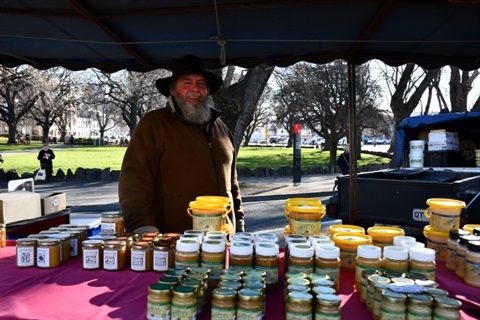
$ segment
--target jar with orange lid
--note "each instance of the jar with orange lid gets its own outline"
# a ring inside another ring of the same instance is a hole
[[[379,226],[374,226],[367,229],[367,233],[371,236],[372,240],[372,244],[381,248],[388,246],[392,246],[394,237],[400,236],[404,236],[406,234],[402,228],[393,227]]]
[[[261,298],[262,300],[262,295],[259,291],[250,289],[241,289],[238,291],[237,312],[237,319],[252,320],[256,320],[261,319],[262,313],[263,312]]]
[[[196,288],[192,287],[180,285],[173,288],[172,291],[171,319],[196,319]]]
[[[126,257],[126,242],[122,240],[109,240],[104,242],[103,259],[103,270],[117,271],[125,269],[127,260]]]
[[[480,288],[480,241],[469,241],[466,252],[465,257],[465,273],[464,282],[469,285],[475,287]]]
[[[261,271],[265,271],[265,276],[266,292],[272,292],[278,289],[279,276],[279,247],[277,244],[268,242],[260,242],[255,245],[255,269]]]
[[[433,249],[436,253],[436,261],[446,261],[447,249],[447,244],[449,237],[449,232],[441,232],[433,229],[428,225],[424,227],[423,233],[427,240],[426,243],[426,247]]]
[[[45,239],[37,239],[37,247],[36,258],[37,264],[36,262],[37,267],[44,268],[54,268],[59,266],[61,262],[60,257],[60,239],[47,238]]]
[[[313,297],[310,293],[300,292],[298,291],[288,292],[286,304],[286,320],[292,319],[299,320],[308,320],[312,319],[312,303]]]
[[[104,234],[120,234],[124,232],[125,231],[124,226],[124,222],[123,213],[119,212],[105,212],[101,214],[101,233]]]
[[[349,233],[335,233],[332,238],[335,244],[340,250],[341,270],[351,272],[355,272],[356,268],[356,264],[357,248],[360,245],[368,245],[372,243],[370,236],[359,233],[347,232]]]
[[[383,271],[387,273],[394,271],[405,273],[408,273],[409,261],[408,262],[409,255],[407,249],[399,246],[387,246],[383,248],[383,262],[382,260]]]
[[[212,287],[216,287],[218,283],[220,275],[223,269],[225,269],[226,254],[225,247],[225,243],[221,241],[206,240],[202,244],[202,248],[200,262],[200,267],[206,267],[210,269],[209,278],[209,285]]]
[[[83,269],[88,270],[96,270],[102,268],[103,262],[103,241],[99,240],[85,240],[82,244]]]
[[[316,248],[315,255],[315,273],[317,274],[328,275],[330,279],[334,282],[334,287],[337,293],[339,291],[340,285],[339,277],[340,273],[340,249],[334,246],[330,246],[324,247],[320,246]]]
[[[16,240],[16,266],[20,268],[26,268],[35,266],[36,262],[36,255],[37,239],[31,238],[21,238]]]
[[[211,319],[215,319],[236,320],[236,291],[232,289],[224,288],[217,288],[212,291],[212,300]]]
[[[153,243],[153,270],[157,272],[164,272],[168,271],[171,266],[176,262],[174,261],[175,257],[174,248],[173,249],[174,244],[172,238],[165,239],[161,238]]]
[[[152,270],[153,264],[153,251],[151,245],[147,242],[137,241],[132,244],[131,253],[130,269],[133,271],[143,272]]]
[[[425,275],[429,280],[435,281],[435,277],[436,267],[435,258],[436,252],[429,248],[412,248],[410,250],[409,273],[417,273]]]
[[[361,287],[362,275],[362,271],[369,269],[376,270],[380,270],[382,265],[382,261],[381,256],[382,252],[381,248],[373,245],[359,245],[357,248],[357,253],[355,271],[356,275],[355,280],[355,287],[357,292],[360,292]]]
[[[253,249],[253,245],[240,242],[241,243],[232,243],[230,247],[229,257],[228,260],[230,269],[242,270],[246,270],[253,269],[254,263]]]
[[[147,319],[151,320],[164,319],[170,319],[171,309],[171,286],[166,284],[156,283],[150,285],[148,289],[147,306]]]
[[[459,241],[456,252],[455,265],[455,273],[458,277],[463,278],[464,278],[465,274],[465,256],[467,249],[467,248],[469,241],[476,241],[480,239],[480,237],[468,234],[470,235],[460,236]]]
[[[455,270],[455,266],[456,252],[458,245],[460,236],[466,235],[470,234],[468,232],[461,229],[457,230],[451,230],[449,233],[449,238],[447,241],[447,248],[446,261],[445,265],[447,269],[453,271]]]
[[[196,240],[190,239],[180,239],[176,242],[175,261],[175,265],[183,265],[189,267],[198,267],[200,263],[200,244]]]
[[[313,248],[309,245],[297,244],[299,245],[293,245],[289,246],[290,253],[288,259],[287,266],[288,264],[288,270],[292,272],[303,272],[309,274],[314,272],[314,253]]]

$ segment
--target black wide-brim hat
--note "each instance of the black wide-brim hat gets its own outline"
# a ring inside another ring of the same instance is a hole
[[[156,86],[159,92],[168,98],[170,95],[170,84],[176,80],[179,76],[187,74],[198,74],[203,75],[206,79],[207,85],[209,89],[210,94],[212,94],[218,90],[222,86],[223,82],[222,78],[218,76],[213,73],[206,70],[204,64],[197,56],[193,55],[187,55],[180,58],[175,62],[173,67],[172,76],[156,80]]]

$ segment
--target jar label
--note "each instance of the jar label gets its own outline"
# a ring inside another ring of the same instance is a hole
[[[269,267],[257,265],[256,264],[255,269],[266,272],[265,279],[266,284],[274,284],[278,283],[279,275],[279,267],[277,266],[271,266]]]
[[[104,250],[103,261],[103,268],[107,270],[118,270],[118,253],[117,251],[109,250]]]
[[[341,264],[343,267],[350,268],[354,268],[354,267],[356,263],[356,258],[357,254],[356,251],[352,251],[340,249],[340,256]]]
[[[154,250],[153,255],[153,262],[154,262],[153,266],[153,270],[158,271],[168,271],[169,267],[168,263],[169,259],[169,252],[167,251],[162,251]]]
[[[110,223],[102,222],[101,225],[101,233],[104,234],[113,234],[117,233],[116,228],[116,223]]]
[[[47,248],[37,248],[37,266],[40,267],[49,267],[50,261],[50,250]]]
[[[198,267],[199,263],[199,261],[187,261],[175,259],[175,265],[181,265],[189,267]]]
[[[222,319],[229,320],[236,319],[236,308],[226,308],[226,309],[213,306],[212,305],[211,314],[211,319],[215,319],[224,320]]]
[[[396,312],[385,310],[382,306],[381,309],[381,319],[398,320],[404,320],[406,315],[406,312],[404,311],[400,312]]]
[[[201,261],[201,267],[206,267],[210,269],[210,271],[209,278],[213,280],[218,280],[220,275],[225,268],[225,263],[223,262],[217,262]]]
[[[340,270],[339,267],[334,267],[330,268],[326,267],[322,267],[317,265],[315,267],[315,273],[317,274],[328,275],[330,278],[334,283],[338,283],[340,274]]]
[[[288,264],[288,271],[291,272],[302,272],[308,274],[313,273],[314,271],[313,263],[311,266],[300,266]]]
[[[147,305],[147,319],[152,320],[170,320],[171,318],[171,303],[160,303],[148,302]]]
[[[192,214],[192,222],[193,228],[194,230],[213,231],[219,231],[221,230],[222,222],[222,214],[208,215],[206,215]]]
[[[458,215],[455,216],[436,213],[435,212],[431,212],[430,221],[430,227],[437,231],[442,232],[448,232],[451,230],[457,230],[459,229],[460,221],[460,216]]]
[[[432,319],[432,315],[431,312],[427,312],[423,314],[421,314],[407,310],[407,318],[410,320],[428,320]]]
[[[131,269],[135,271],[145,271],[146,267],[146,252],[138,251],[132,251],[131,254]]]
[[[172,319],[181,320],[195,320],[196,318],[196,303],[192,306],[180,306],[172,304],[171,311],[171,317]]]
[[[341,315],[340,313],[334,314],[327,314],[320,312],[316,311],[315,314],[315,320],[341,320]]]
[[[34,256],[34,248],[32,247],[17,247],[17,266],[22,267],[28,267],[33,266],[35,265]]]
[[[79,239],[77,238],[72,238],[74,239],[70,239],[70,257],[73,257],[78,256],[78,245]]]
[[[249,310],[238,307],[237,312],[237,320],[261,320],[262,318],[262,311],[261,307],[260,309]]]
[[[303,313],[287,311],[287,317],[288,319],[297,320],[311,320],[312,318],[312,313],[310,312]]]
[[[253,269],[253,264],[243,265],[238,265],[230,264],[229,267],[230,269],[241,270],[248,270]]]
[[[92,250],[88,249],[84,249],[83,252],[83,268],[88,269],[95,269],[100,267],[100,263],[99,258],[100,258],[99,251],[98,249],[94,249]]]
[[[465,261],[465,276],[468,276],[468,278],[477,279],[478,282],[480,279],[480,262],[478,261],[473,261],[468,258],[466,258]]]
[[[320,234],[320,227],[321,221],[320,219],[316,220],[302,220],[291,218],[290,221],[291,232],[294,234],[313,235]]]
[[[439,261],[445,261],[447,253],[447,250],[446,243],[437,242],[427,238],[427,247],[432,249],[435,250],[436,254],[436,259]]]

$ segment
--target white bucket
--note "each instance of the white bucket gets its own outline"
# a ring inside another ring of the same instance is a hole
[[[422,152],[422,154],[416,153],[410,153],[409,156],[409,167],[416,168],[423,168],[424,166],[424,157]]]
[[[425,141],[423,140],[412,140],[409,142],[410,150],[410,154],[419,154],[420,152],[422,155],[425,149]]]

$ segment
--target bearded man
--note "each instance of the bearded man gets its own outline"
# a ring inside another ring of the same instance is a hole
[[[244,214],[241,204],[241,196],[237,179],[235,149],[232,134],[219,117],[221,113],[213,108],[213,100],[210,96],[222,86],[223,80],[216,75],[206,70],[201,60],[193,55],[188,55],[176,60],[171,77],[156,80],[156,86],[160,93],[169,98],[166,107],[148,112],[141,118],[133,134],[124,157],[119,178],[119,204],[124,215],[126,230],[140,234],[152,231],[181,233],[192,228],[192,219],[187,213],[189,202],[195,200],[197,196],[228,196],[233,207],[228,216],[233,226],[231,232],[244,231]]]

